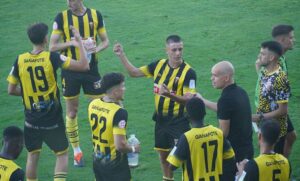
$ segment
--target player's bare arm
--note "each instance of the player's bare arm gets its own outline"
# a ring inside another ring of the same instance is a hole
[[[106,32],[101,32],[103,33],[98,33],[99,38],[100,36],[101,42],[96,46],[95,50],[95,53],[102,51],[105,49],[109,46],[109,40],[108,36]]]
[[[263,119],[267,120],[271,119],[275,119],[279,117],[287,114],[288,112],[288,103],[282,103],[278,104],[279,108],[274,111],[266,113],[260,114],[253,114],[252,117],[252,121],[254,122],[258,122],[263,116]]]
[[[78,43],[73,39],[71,41],[63,42],[61,41],[62,37],[61,34],[52,34],[50,38],[49,49],[50,51],[55,52],[53,51],[58,51],[66,49],[69,47],[74,46],[74,47],[78,47]]]
[[[181,104],[185,104],[188,100],[192,98],[191,96],[185,95],[182,96],[171,93],[167,86],[168,85],[163,84],[163,86],[162,84],[159,90],[159,94],[169,98]],[[188,92],[187,94],[189,94]]]
[[[114,134],[114,139],[115,145],[117,150],[123,153],[132,153],[130,152],[139,153],[140,151],[140,145],[138,144],[134,146],[134,150],[132,147],[133,146],[128,145],[126,139],[127,138],[123,135]]]
[[[13,84],[9,83],[8,86],[8,94],[11,95],[17,96],[21,96],[21,88],[17,85],[19,84]]]
[[[132,77],[141,77],[145,76],[143,72],[139,69],[133,65],[131,63],[128,59],[125,53],[121,44],[120,43],[116,43],[114,46],[113,50],[116,55],[118,56],[121,61],[123,65],[127,70],[129,75]]]

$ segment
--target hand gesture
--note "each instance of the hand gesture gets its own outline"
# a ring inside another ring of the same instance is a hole
[[[165,96],[169,97],[168,96],[170,95],[170,91],[167,86],[168,85],[162,84],[159,90],[159,94]]]
[[[120,43],[116,42],[113,49],[114,53],[118,56],[122,56],[124,53],[122,45]]]
[[[72,46],[77,47],[79,46],[79,43],[81,43],[81,37],[78,30],[76,29],[72,26],[70,26],[70,30],[71,29],[74,36],[74,39],[71,39],[71,42]]]
[[[259,122],[260,118],[260,115],[258,114],[252,114],[252,122]]]
[[[249,160],[248,159],[244,159],[243,161],[236,163],[236,166],[238,170],[238,175],[242,174],[243,171],[245,166]]]
[[[202,100],[204,100],[203,96],[199,93],[196,93],[195,96],[196,97]]]
[[[186,93],[185,93],[183,97],[188,100],[194,98],[192,97],[196,97],[196,94],[195,94],[188,92]]]
[[[134,146],[135,150],[135,153],[139,153],[141,149],[140,146],[140,144],[138,144]]]

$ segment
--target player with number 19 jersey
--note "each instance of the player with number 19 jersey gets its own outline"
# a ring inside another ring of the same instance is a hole
[[[54,125],[58,124],[58,121],[63,121],[62,117],[62,110],[60,102],[59,94],[59,90],[57,86],[57,81],[56,70],[60,67],[64,68],[68,68],[70,64],[71,59],[57,53],[45,51],[43,51],[37,54],[32,54],[28,52],[19,55],[16,60],[9,75],[7,79],[8,82],[15,85],[20,83],[22,94],[23,102],[25,110],[25,124],[27,123],[36,128],[41,127],[45,128],[54,126]]]

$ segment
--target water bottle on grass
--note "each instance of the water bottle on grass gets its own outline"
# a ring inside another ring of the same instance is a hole
[[[137,153],[132,152],[127,154],[128,158],[128,163],[130,167],[136,167],[138,166],[138,162],[139,154]],[[135,134],[131,134],[128,140],[128,144],[131,146],[134,146],[139,144],[140,143],[138,139],[135,136]]]

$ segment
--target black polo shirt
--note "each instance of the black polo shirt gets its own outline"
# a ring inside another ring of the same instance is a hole
[[[223,89],[221,96],[218,101],[217,106],[218,109],[217,114],[218,119],[226,120],[230,120],[230,129],[227,138],[231,143],[236,155],[237,160],[254,157],[253,156],[252,133],[252,121],[251,116],[252,116],[250,103],[249,98],[245,90],[238,86],[235,83],[230,85]]]

